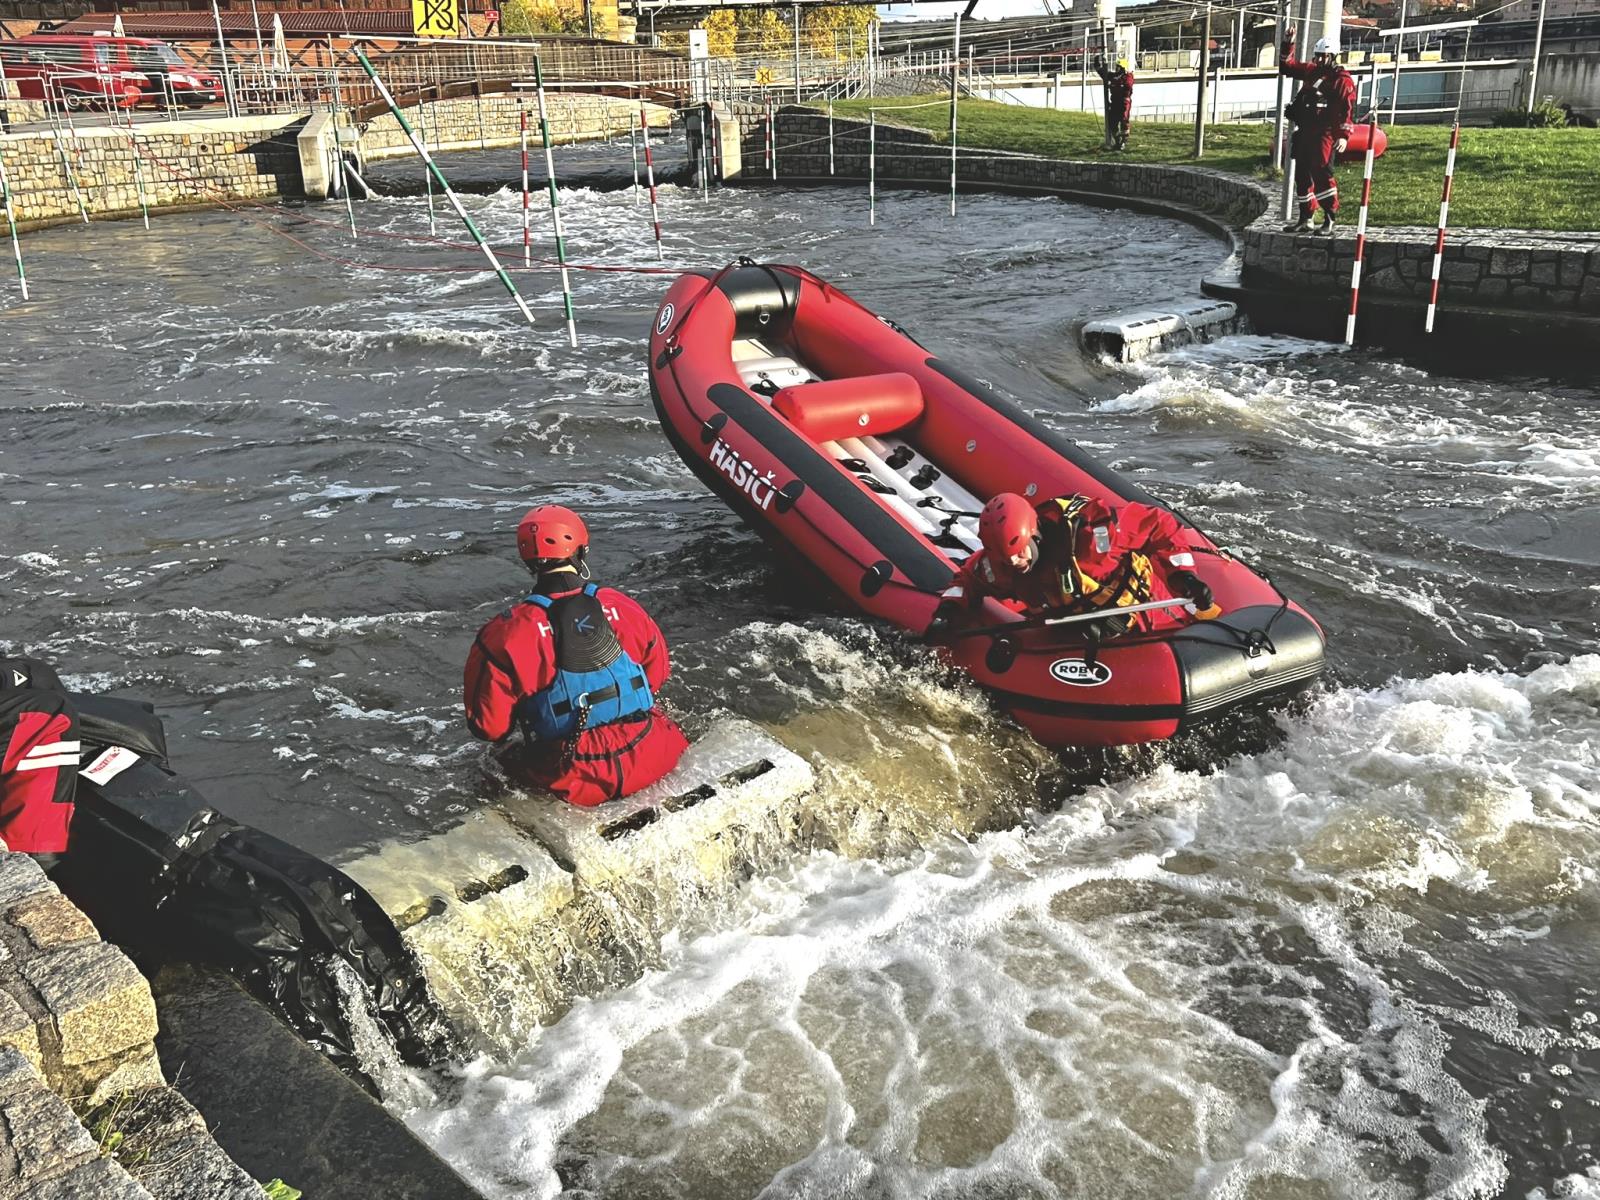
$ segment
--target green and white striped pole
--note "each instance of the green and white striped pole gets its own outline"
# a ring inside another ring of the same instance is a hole
[[[442,192],[464,224],[521,313],[531,326],[534,322],[533,315],[512,280],[471,218],[396,103],[392,95],[362,50],[358,47],[354,51],[359,62],[406,134],[413,147],[425,163],[432,177],[439,185]]]
[[[556,177],[554,169],[552,141],[547,112],[546,96],[542,80],[542,67],[537,54],[534,58],[534,70],[538,112],[543,144],[557,259],[561,278],[563,304],[570,345],[575,348],[577,344],[573,303],[569,272],[566,263],[566,252]]]
[[[23,261],[20,251],[20,245],[12,198],[4,163],[3,153],[0,153],[0,195],[3,199],[22,297],[25,301],[29,298],[29,294]]]
[[[432,176],[425,168],[424,172],[429,219],[429,226],[430,236],[435,236],[437,232],[436,225],[436,218]],[[426,101],[425,97],[418,102],[418,119],[422,139],[425,145],[427,139],[426,116]]]

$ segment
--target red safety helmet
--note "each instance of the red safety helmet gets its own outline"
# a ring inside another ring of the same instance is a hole
[[[588,532],[584,523],[578,515],[565,507],[547,505],[532,509],[522,518],[517,530],[517,545],[520,556],[526,562],[570,560],[589,545]]]
[[[981,511],[979,522],[979,535],[985,551],[996,564],[1012,565],[1013,558],[1020,555],[1031,546],[1032,541],[1039,533],[1038,517],[1033,505],[1022,496],[1014,493],[1001,493],[992,498]]]

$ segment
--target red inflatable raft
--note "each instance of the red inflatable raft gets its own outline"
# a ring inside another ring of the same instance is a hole
[[[1356,123],[1345,150],[1337,156],[1341,163],[1364,162],[1369,141],[1371,141],[1375,158],[1383,156],[1387,150],[1388,138],[1385,130],[1368,122]]]
[[[1041,499],[1080,491],[1106,499],[1161,503],[966,373],[930,354],[904,333],[830,285],[796,267],[742,263],[719,273],[683,275],[658,310],[649,346],[652,394],[664,432],[695,473],[763,536],[816,570],[857,609],[922,634],[957,566],[978,547],[975,515],[987,498],[1006,490]],[[1305,689],[1323,669],[1323,635],[1309,616],[1265,579],[1185,523],[1185,535],[1224,614],[1158,633],[1125,634],[1087,653],[1081,625],[1041,626],[988,601],[972,624],[995,632],[954,631],[935,640],[1037,738],[1049,745],[1112,745],[1157,740],[1238,706]]]

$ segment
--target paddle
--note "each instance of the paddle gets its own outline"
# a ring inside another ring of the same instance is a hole
[[[1027,629],[1049,627],[1102,620],[1148,611],[1193,605],[1193,601],[1182,598],[1172,598],[1122,606],[1113,606],[1091,612],[1057,617],[1029,618],[1017,622],[923,635],[931,638],[948,639],[1012,633]]]

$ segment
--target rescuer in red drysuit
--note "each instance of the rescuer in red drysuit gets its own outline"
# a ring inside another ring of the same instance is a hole
[[[638,791],[671,771],[688,745],[678,726],[654,705],[654,693],[670,675],[667,646],[656,624],[636,602],[617,590],[586,584],[588,533],[581,519],[565,507],[545,506],[530,510],[517,528],[519,554],[537,582],[530,596],[490,620],[477,634],[464,671],[464,698],[468,727],[476,737],[501,743],[520,725],[527,749],[512,768],[571,804],[588,807]]]
[[[1105,147],[1109,149],[1124,150],[1128,143],[1134,78],[1126,59],[1118,58],[1111,69],[1107,69],[1104,58],[1097,55],[1092,63],[1104,86],[1104,94],[1106,119],[1106,134]]]
[[[1338,44],[1327,37],[1316,41],[1311,63],[1301,63],[1294,58],[1294,40],[1292,30],[1282,45],[1280,72],[1302,84],[1287,112],[1295,127],[1292,143],[1299,207],[1298,221],[1286,228],[1292,232],[1312,231],[1312,213],[1320,205],[1326,216],[1317,233],[1332,235],[1339,206],[1339,195],[1333,165],[1353,134],[1357,90],[1351,74],[1338,62]]]
[[[1163,508],[1127,501],[1113,507],[1084,495],[1060,496],[1036,507],[1017,493],[1001,493],[989,501],[980,513],[979,534],[984,549],[968,559],[945,592],[935,624],[964,609],[975,609],[987,595],[1025,613],[1059,615],[1108,610],[1108,621],[1085,622],[1085,632],[1092,640],[1133,629],[1150,630],[1179,626],[1187,620],[1179,606],[1120,617],[1111,615],[1117,607],[1170,598],[1188,597],[1202,620],[1219,615],[1210,588],[1194,572],[1194,552],[1176,540],[1182,527],[1174,515]]]
[[[0,837],[11,851],[28,852],[49,861],[67,849],[81,747],[76,713],[52,667],[35,659],[0,657],[0,812]]]

